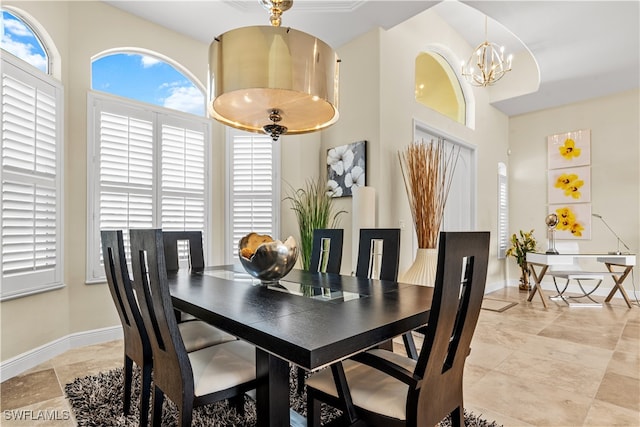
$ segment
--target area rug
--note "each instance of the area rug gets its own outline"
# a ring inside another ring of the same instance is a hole
[[[497,312],[503,312],[512,307],[518,304],[517,302],[506,301],[502,300],[488,299],[483,299],[481,308],[485,310]]]
[[[95,375],[78,378],[65,386],[65,391],[72,407],[77,421],[77,425],[81,427],[102,427],[106,426],[123,427],[133,427],[138,425],[139,413],[139,408],[137,404],[132,404],[131,415],[125,417],[122,411],[122,402],[124,377],[122,368],[112,370]],[[227,400],[194,409],[192,427],[247,427],[256,425],[256,417],[255,404],[250,398],[245,398],[245,415],[239,415],[233,407],[229,406]],[[302,416],[306,416],[306,391],[299,395],[296,391],[297,377],[297,369],[291,369],[290,382],[290,406]],[[177,425],[177,409],[174,403],[165,398],[163,409],[162,426],[172,427]],[[484,420],[469,413],[465,412],[466,426],[489,427],[498,427],[497,423]],[[340,411],[322,404],[322,420],[323,424],[341,415]],[[134,369],[134,387],[133,402],[139,402],[140,384],[140,377],[138,369]],[[450,421],[447,417],[439,426],[443,427],[451,426]]]

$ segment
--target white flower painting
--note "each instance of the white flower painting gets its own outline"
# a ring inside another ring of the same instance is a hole
[[[338,197],[351,196],[353,187],[366,186],[366,141],[361,141],[328,149],[327,158],[327,181],[328,187],[327,192],[333,197]]]

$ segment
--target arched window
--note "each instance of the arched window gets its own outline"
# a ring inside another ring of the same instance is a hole
[[[462,89],[454,71],[444,57],[436,53],[428,53],[422,52],[416,57],[415,66],[415,97],[418,102],[462,124],[466,124],[466,106]]]
[[[92,65],[92,89],[131,99],[204,117],[205,109],[205,102],[204,91],[198,88],[191,79],[167,62],[152,55],[139,53],[126,53],[122,52],[105,55],[93,60]]]
[[[174,66],[154,53],[112,51],[96,56],[92,61],[92,91],[88,98],[88,113],[90,134],[88,140],[89,163],[88,168],[88,264],[87,283],[104,283],[104,274],[100,246],[100,229],[123,229],[127,241],[129,228],[156,227],[166,230],[199,230],[203,232],[206,256],[208,243],[211,239],[208,233],[209,158],[208,149],[211,138],[211,120],[204,117],[205,103],[204,93],[186,71],[178,71],[179,65]],[[186,249],[179,252],[180,258],[188,258]],[[99,92],[107,92],[118,97],[109,96]]]
[[[62,181],[63,159],[63,88],[60,82],[49,75],[52,59],[47,52],[57,52],[52,42],[45,45],[42,40],[51,40],[43,29],[37,33],[33,29],[37,22],[30,24],[18,10],[1,9],[2,47],[1,67],[0,125],[2,129],[0,144],[0,177],[0,227],[2,231],[0,242],[0,300],[15,298],[63,286],[62,243],[62,222],[63,190]]]
[[[1,48],[40,70],[49,75],[49,60],[48,55],[42,42],[39,37],[29,24],[14,14],[2,8],[2,21],[1,26],[2,30],[2,38],[0,44]]]

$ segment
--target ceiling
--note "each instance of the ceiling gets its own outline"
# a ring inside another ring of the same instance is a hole
[[[370,0],[330,1],[296,0],[291,10],[283,14],[283,24],[316,36],[335,48],[339,47],[375,27],[388,29],[431,7],[474,48],[484,39],[484,14],[489,17],[489,39],[505,46],[509,53],[527,48],[538,63],[541,81],[538,92],[496,102],[494,106],[509,116],[530,112],[615,93],[640,87],[640,0],[616,1],[424,1]],[[268,14],[256,0],[220,0],[198,1],[174,0],[152,1],[133,1],[103,0],[111,5],[206,43],[212,42],[213,38],[231,29],[251,25],[269,25]]]

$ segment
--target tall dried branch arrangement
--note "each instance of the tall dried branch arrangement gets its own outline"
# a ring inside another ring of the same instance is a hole
[[[403,177],[418,241],[418,247],[423,248],[436,248],[438,238],[446,202],[459,155],[459,147],[446,148],[444,139],[414,142],[403,151],[398,152]]]

